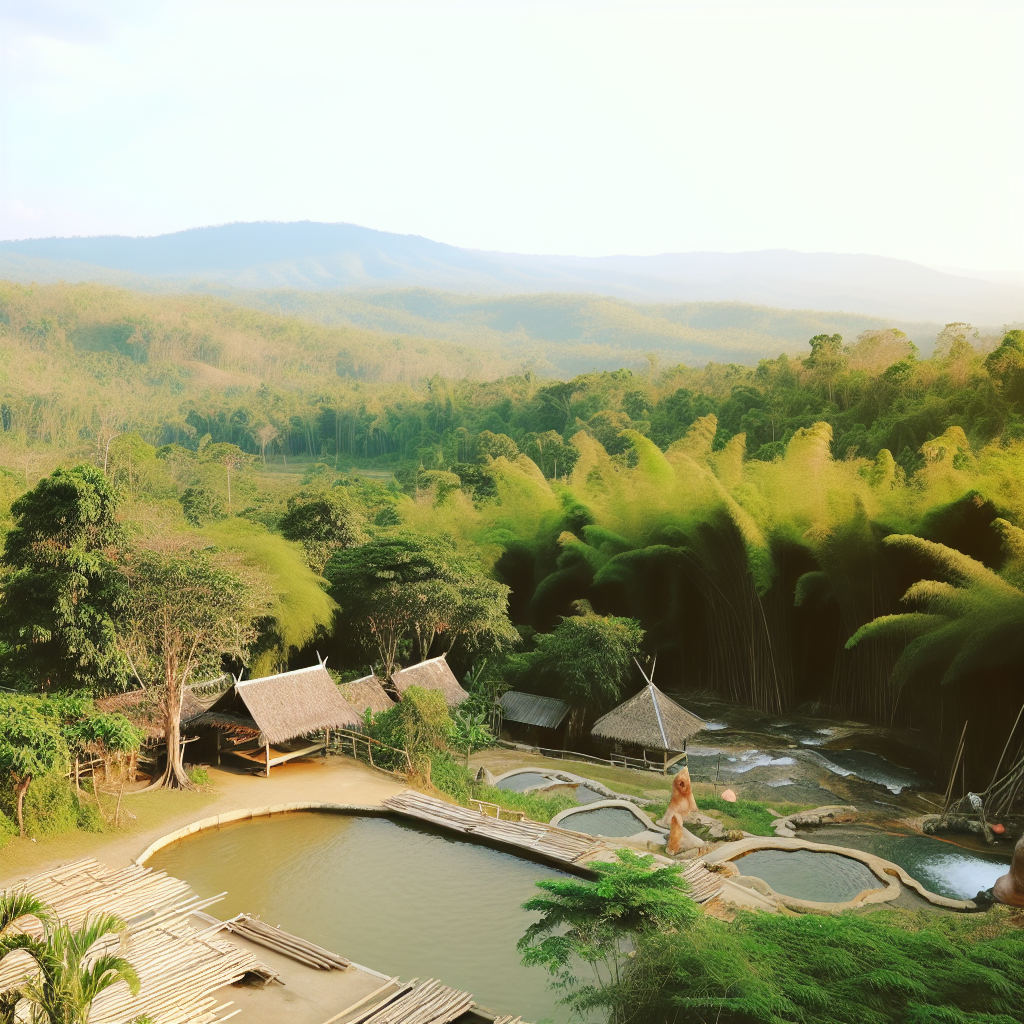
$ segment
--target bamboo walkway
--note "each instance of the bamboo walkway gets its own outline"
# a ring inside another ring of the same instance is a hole
[[[221,898],[198,899],[185,882],[151,869],[134,866],[113,870],[94,860],[83,860],[25,880],[19,887],[45,901],[60,921],[78,928],[89,914],[115,913],[129,923],[125,946],[120,935],[111,935],[97,944],[96,951],[123,954],[137,970],[142,988],[134,998],[124,984],[115,984],[95,998],[89,1024],[120,1024],[148,1015],[160,1024],[213,1024],[236,1016],[229,1002],[218,1005],[211,993],[250,974],[269,980],[277,976],[240,945],[216,940],[215,935],[223,926],[221,922],[198,931],[188,923],[190,917]],[[24,955],[10,954],[0,965],[0,991],[14,986],[31,964]]]
[[[530,851],[561,862],[586,867],[584,859],[606,850],[614,850],[605,842],[598,842],[593,836],[530,820],[516,821],[498,820],[487,815],[413,791],[406,791],[384,801],[382,806],[399,813],[436,825]],[[683,875],[690,887],[690,895],[697,903],[705,903],[719,895],[723,887],[719,877],[698,860],[684,870]]]
[[[587,855],[596,853],[605,847],[591,836],[538,822],[497,820],[479,812],[412,791],[407,791],[384,800],[383,807],[426,822],[530,851],[567,864],[575,864]]]
[[[328,1020],[325,1024],[414,1024],[450,1024],[474,1006],[472,994],[453,989],[432,978],[420,983],[418,978],[403,984],[393,977],[385,985]],[[396,984],[396,988],[381,997],[381,992]]]

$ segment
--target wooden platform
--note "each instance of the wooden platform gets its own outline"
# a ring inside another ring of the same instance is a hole
[[[505,821],[413,791],[406,791],[384,801],[383,806],[400,814],[436,825],[522,849],[562,863],[583,867],[603,851],[614,852],[614,847],[587,834],[532,821]],[[702,861],[695,861],[682,872],[690,888],[690,895],[697,903],[704,903],[720,894],[722,886],[719,876],[708,870]]]
[[[124,984],[115,984],[95,998],[89,1024],[121,1024],[147,1014],[162,1024],[211,1024],[235,1016],[229,1000],[218,1005],[212,993],[251,975],[269,981],[277,976],[241,946],[215,939],[221,924],[198,931],[188,923],[189,916],[222,898],[199,899],[184,882],[161,872],[134,865],[116,871],[93,860],[84,860],[29,878],[18,886],[48,903],[59,920],[78,928],[87,915],[110,911],[128,921],[127,950],[119,949],[121,936],[113,935],[100,944],[106,951],[123,953],[137,970],[142,988],[134,998]],[[11,953],[0,965],[0,991],[17,983],[28,966],[23,958]]]

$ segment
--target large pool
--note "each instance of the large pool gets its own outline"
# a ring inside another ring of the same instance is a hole
[[[515,944],[535,917],[520,909],[523,902],[538,893],[536,880],[568,876],[543,865],[450,836],[438,831],[381,818],[321,813],[296,813],[227,825],[194,835],[159,851],[147,864],[185,880],[202,896],[228,891],[226,899],[209,910],[223,919],[245,911],[390,976],[437,978],[446,984],[472,992],[479,1004],[504,1014],[522,1015],[525,1020],[567,1019],[567,1012],[555,1007],[556,995],[547,989],[547,974],[541,968],[523,968]]]

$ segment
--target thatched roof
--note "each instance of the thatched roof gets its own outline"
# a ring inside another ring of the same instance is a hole
[[[340,684],[339,688],[348,702],[357,713],[361,715],[369,708],[373,714],[379,714],[394,707],[395,703],[384,689],[382,684],[375,674],[366,676],[346,683]]]
[[[442,692],[449,707],[454,707],[466,700],[470,696],[460,685],[447,663],[445,655],[437,657],[395,672],[392,677],[392,683],[401,696],[411,685]]]
[[[640,692],[599,719],[591,730],[591,735],[651,750],[683,751],[686,740],[704,729],[704,722],[669,698],[652,683],[648,683]]]
[[[164,736],[163,710],[158,692],[140,689],[98,698],[95,702],[97,709],[108,714],[119,713],[145,732],[146,738],[152,740],[162,740]],[[188,685],[183,691],[180,721],[183,725],[201,714],[217,700],[217,693],[198,697]]]
[[[545,728],[558,728],[570,711],[569,705],[562,700],[514,691],[509,691],[502,695],[500,701],[504,720]]]
[[[202,721],[193,720],[192,725],[206,724],[232,731],[242,726],[258,729],[265,743],[273,744],[280,743],[327,728],[359,728],[362,719],[348,703],[324,667],[319,665],[313,667],[262,678],[238,682],[212,705]]]

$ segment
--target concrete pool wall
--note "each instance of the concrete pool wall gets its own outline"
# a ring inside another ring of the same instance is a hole
[[[977,909],[974,901],[953,899],[931,892],[898,865],[866,852],[845,847],[810,842],[794,838],[774,837],[753,837],[725,844],[703,857],[704,863],[714,870],[719,870],[727,877],[766,895],[780,904],[796,910],[833,912],[896,899],[905,886],[933,905],[953,910],[964,911]],[[741,867],[742,859],[746,854],[766,850],[789,851],[805,850],[814,853],[832,853],[860,862],[868,867],[882,885],[877,889],[866,889],[853,899],[839,903],[825,903],[802,899],[777,892],[763,880],[754,875],[744,876]]]

